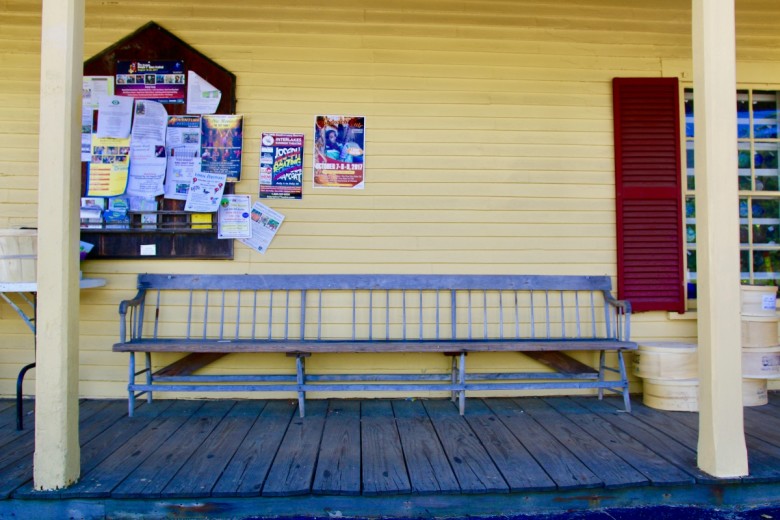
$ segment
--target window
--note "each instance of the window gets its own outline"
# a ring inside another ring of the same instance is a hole
[[[738,183],[739,198],[740,246],[741,279],[743,283],[759,285],[780,285],[780,185],[778,181],[778,153],[780,149],[780,136],[778,132],[778,104],[780,92],[761,90],[737,90],[737,133],[738,169],[735,179]],[[694,160],[694,105],[692,88],[684,91],[685,119],[686,159],[685,225],[687,269],[690,282],[695,283],[697,270],[696,253],[695,165]]]

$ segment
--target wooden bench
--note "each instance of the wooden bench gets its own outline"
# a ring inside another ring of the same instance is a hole
[[[597,389],[600,398],[605,390],[622,394],[627,412],[631,410],[623,351],[636,349],[636,344],[629,341],[631,305],[611,297],[611,279],[605,276],[445,275],[200,275],[140,274],[136,298],[120,302],[120,342],[112,346],[115,352],[129,352],[129,413],[132,417],[135,398],[146,393],[150,402],[154,391],[297,391],[300,413],[303,417],[306,391],[397,391],[402,392],[449,391],[463,412],[467,390]],[[306,357],[336,353],[440,353],[453,358],[437,373],[410,367],[407,372],[386,374],[308,373],[305,366]],[[295,359],[295,370],[285,374],[254,373],[206,374],[199,371],[225,355],[239,353],[284,353]],[[466,370],[467,353],[519,352],[548,367],[543,371],[518,371],[509,367],[500,373],[483,373]],[[153,372],[151,353],[186,353],[184,357]],[[568,355],[574,351],[599,351],[598,369]],[[145,367],[137,371],[135,353],[145,353]],[[606,352],[616,352],[616,367],[608,366]]]

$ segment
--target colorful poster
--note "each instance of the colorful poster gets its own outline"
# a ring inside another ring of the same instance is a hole
[[[223,195],[218,211],[218,239],[228,239],[251,238],[252,233],[251,228],[250,210],[251,202],[249,195]]]
[[[92,143],[92,154],[91,161],[88,167],[86,197],[111,197],[122,195],[127,188],[130,147],[130,139],[99,138],[93,134]]]
[[[263,133],[261,139],[259,185],[259,198],[302,199],[303,156],[304,134]]]
[[[186,200],[192,178],[200,172],[200,116],[185,115],[181,116],[168,116],[166,139],[167,164],[165,183],[165,198],[177,200]]]
[[[200,143],[201,173],[220,174],[226,175],[228,182],[240,181],[242,157],[243,129],[243,115],[202,115],[201,120],[201,139]]]
[[[240,239],[240,241],[254,250],[264,254],[278,231],[285,217],[281,214],[275,211],[259,202],[255,202],[251,211],[251,226],[252,234],[250,238],[244,239]]]
[[[164,103],[184,104],[185,100],[186,83],[185,78],[184,63],[180,60],[151,60],[149,61],[118,61],[116,67],[116,83],[115,90],[117,95],[126,96],[139,99],[149,99]]]
[[[193,177],[187,196],[184,211],[203,213],[212,213],[217,211],[221,202],[225,187],[226,179],[224,174],[200,173]]]
[[[320,188],[364,189],[365,118],[358,116],[328,116],[316,116],[314,139],[315,137],[313,186]]]

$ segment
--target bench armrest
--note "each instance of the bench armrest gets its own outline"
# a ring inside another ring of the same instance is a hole
[[[130,300],[123,300],[119,305],[120,335],[120,342],[125,343],[127,340],[127,315],[129,310],[131,325],[131,340],[136,338],[140,333],[140,325],[143,319],[142,309],[145,298],[145,289],[140,289],[136,296]]]
[[[614,298],[610,293],[605,293],[605,300],[609,305],[615,309],[614,324],[614,331],[616,339],[626,341],[630,341],[630,329],[631,305],[628,300],[619,300]]]

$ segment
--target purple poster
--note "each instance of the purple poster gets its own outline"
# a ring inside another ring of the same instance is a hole
[[[138,99],[148,99],[163,103],[185,103],[186,86],[184,64],[181,60],[152,60],[148,61],[118,61],[116,66],[115,95],[131,97]]]

